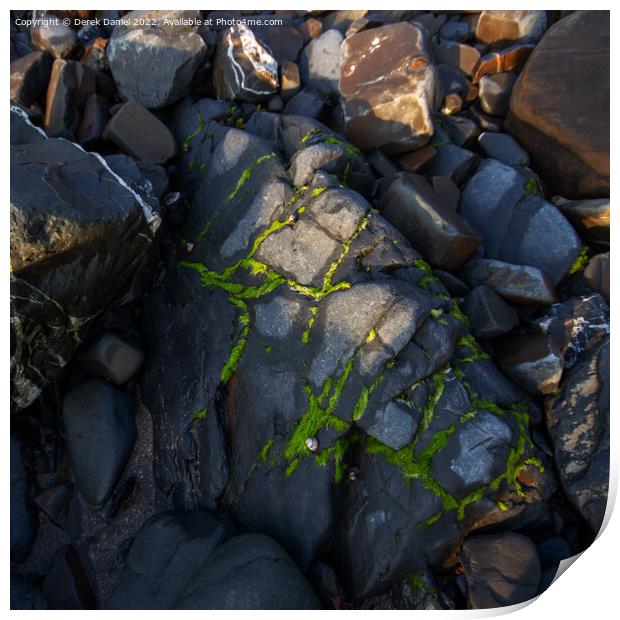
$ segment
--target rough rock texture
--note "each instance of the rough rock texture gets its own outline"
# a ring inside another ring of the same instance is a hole
[[[433,134],[432,114],[439,105],[438,87],[439,81],[437,71],[429,56],[422,29],[407,23],[398,23],[361,32],[345,39],[342,46],[342,60],[340,78],[340,89],[347,137],[361,149],[379,148],[391,152],[403,152],[424,146]]]
[[[15,112],[11,112],[11,326],[13,343],[11,363],[12,401],[17,408],[24,408],[32,402],[51,378],[64,366],[82,339],[84,328],[114,297],[131,275],[141,256],[148,246],[159,223],[159,218],[144,201],[105,165],[99,156],[88,154],[65,140],[47,139]]]
[[[472,328],[472,332],[476,338],[484,340],[494,338],[510,331],[519,324],[518,316],[514,309],[501,299],[491,287],[485,285],[476,286],[464,299],[463,311],[470,321]]]
[[[259,102],[267,100],[277,92],[279,84],[278,79],[278,63],[268,50],[264,48],[256,38],[251,30],[240,24],[230,27],[223,32],[218,43],[214,66],[214,82],[217,95],[219,99],[226,99],[253,102]]]
[[[175,609],[238,609],[259,610],[282,609],[320,609],[319,601],[306,579],[284,550],[276,541],[262,534],[244,534],[231,539],[216,550],[195,575],[175,602]]]
[[[341,46],[344,38],[339,31],[334,29],[326,29],[320,36],[310,41],[301,53],[299,65],[302,84],[311,86],[327,95],[338,96],[341,61]]]
[[[118,90],[124,99],[135,101],[147,108],[159,108],[169,105],[182,98],[188,92],[195,74],[206,54],[208,48],[194,26],[177,25],[174,20],[190,19],[198,17],[198,11],[170,10],[172,11],[132,11],[126,16],[131,22],[129,26],[121,25],[115,27],[109,42],[106,53],[109,66]],[[134,24],[135,20],[143,20],[144,26]]]
[[[533,164],[552,190],[569,198],[605,196],[609,194],[610,110],[610,40],[609,11],[578,11],[564,18],[550,28],[534,51],[513,89],[506,127],[531,154]],[[574,97],[577,84],[580,96]]]
[[[599,345],[590,349],[566,375],[561,385],[559,395],[546,404],[547,425],[553,442],[556,462],[562,484],[568,496],[591,526],[594,532],[599,532],[606,509],[609,478],[609,379],[609,339]]]
[[[521,43],[537,43],[541,38],[547,27],[547,11],[507,10],[489,10],[481,13],[477,23],[475,35],[478,41],[493,48],[502,48]]]
[[[610,237],[610,202],[608,198],[595,199],[571,201],[559,200],[554,202],[567,218],[575,227],[586,241],[605,245],[609,245]]]

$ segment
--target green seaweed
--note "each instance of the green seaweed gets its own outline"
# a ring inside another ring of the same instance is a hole
[[[235,186],[226,198],[225,205],[231,202],[246,183],[247,183],[255,169],[264,162],[277,157],[276,152],[271,152],[260,157],[250,166],[244,169]]]

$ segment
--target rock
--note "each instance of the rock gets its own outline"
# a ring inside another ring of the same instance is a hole
[[[48,603],[40,591],[23,577],[17,574],[11,573],[10,580],[10,610],[36,610],[49,609]]]
[[[400,170],[398,168],[381,150],[376,149],[367,155],[367,159],[373,170],[381,177],[386,177],[396,173]]]
[[[133,400],[129,394],[100,380],[89,380],[71,389],[65,397],[63,404],[63,420],[72,473],[79,491],[88,504],[95,508],[101,507],[108,500],[120,477],[131,452],[136,437],[135,408]]]
[[[470,119],[471,119],[479,126],[482,131],[497,132],[502,132],[503,119],[500,117],[496,117],[485,114],[481,109],[477,101],[468,108],[467,113]]]
[[[469,86],[469,82],[466,76],[460,71],[449,65],[443,64],[438,64],[437,69],[442,91],[446,94],[456,93],[464,97],[467,93]]]
[[[283,111],[284,114],[304,116],[311,118],[320,118],[323,114],[326,108],[326,100],[324,94],[312,87],[305,87],[291,98],[286,104]]]
[[[426,30],[429,36],[432,37],[439,33],[440,29],[445,25],[447,17],[444,14],[436,15],[432,13],[423,13],[423,14],[416,16],[412,21],[416,24],[423,26]]]
[[[342,47],[342,61],[340,77],[340,90],[347,137],[362,150],[380,148],[386,152],[404,152],[424,146],[433,134],[433,124],[431,116],[440,103],[437,72],[428,54],[422,30],[407,23],[396,23],[356,34],[344,41]]]
[[[513,87],[517,77],[516,73],[508,72],[491,75],[486,75],[482,76],[478,84],[479,100],[483,112],[495,116],[505,116],[509,107],[509,102]]]
[[[601,293],[607,302],[610,303],[610,255],[608,251],[607,253],[595,255],[588,263],[584,271],[584,276],[592,289],[597,292]]]
[[[542,37],[547,27],[547,11],[509,10],[492,10],[482,12],[478,21],[475,34],[477,40],[493,49],[499,49],[518,44],[536,44]]]
[[[453,42],[463,43],[469,39],[473,33],[473,32],[469,23],[461,21],[449,21],[440,29],[440,39],[442,42],[449,41],[455,41]]]
[[[281,25],[277,26],[262,27],[258,26],[253,28],[253,32],[261,43],[264,43],[271,54],[278,64],[288,61],[295,62],[303,45],[303,40],[302,36],[298,30],[292,26]]]
[[[609,121],[610,117],[609,80],[610,52],[609,13],[597,11],[578,11],[557,23],[545,34],[514,86],[505,128],[531,153],[533,164],[552,191],[572,199],[609,196]],[[579,89],[583,96],[575,101],[575,84],[579,84]]]
[[[500,51],[496,51],[490,52],[481,57],[473,73],[472,77],[473,83],[478,83],[483,76],[507,72],[517,71],[521,69],[534,49],[534,45],[521,44],[509,47]]]
[[[228,540],[212,554],[208,562],[201,567],[177,599],[174,609],[321,609],[318,599],[303,575],[282,547],[270,537],[260,534],[244,534]]]
[[[434,192],[436,193],[441,200],[455,212],[458,210],[460,195],[460,191],[457,185],[449,178],[441,176],[433,176],[431,180]]]
[[[610,202],[608,198],[597,199],[570,201],[553,201],[556,205],[586,241],[605,245],[609,245],[610,213]]]
[[[515,265],[492,259],[478,259],[469,262],[465,268],[465,275],[470,286],[475,287],[483,284],[489,286],[497,293],[511,303],[531,305],[546,305],[556,302],[556,297],[552,286],[546,275],[540,269],[523,265]]]
[[[282,99],[277,95],[276,95],[270,99],[267,104],[267,110],[270,112],[281,112],[284,107],[284,103]]]
[[[97,603],[94,591],[87,573],[84,567],[79,553],[73,545],[66,545],[59,550],[55,556],[52,565],[43,582],[42,591],[47,600],[52,608],[65,610],[88,609],[96,609]]]
[[[53,524],[62,529],[64,529],[67,525],[69,510],[69,504],[71,497],[71,491],[66,485],[62,484],[48,489],[34,498],[34,503],[47,517]]]
[[[130,23],[117,25],[114,29],[107,47],[107,58],[109,67],[119,92],[123,98],[150,109],[165,107],[179,100],[189,92],[195,73],[205,58],[207,48],[195,25],[191,25],[199,15],[197,11],[133,11],[124,17]]]
[[[520,323],[517,313],[497,295],[493,289],[485,285],[481,285],[474,288],[464,299],[463,311],[470,321],[473,333],[475,337],[482,340],[491,339],[509,332]]]
[[[471,76],[476,66],[480,59],[480,52],[474,47],[453,41],[444,41],[435,48],[435,52],[438,64],[445,64],[459,70],[467,76]]]
[[[111,141],[125,152],[140,160],[147,160],[156,164],[162,164],[176,154],[176,143],[168,128],[154,115],[136,101],[128,101],[112,116],[103,133],[104,138]]]
[[[293,97],[299,91],[301,82],[300,81],[299,69],[297,63],[286,61],[280,65],[280,88],[279,93],[283,101],[287,101]]]
[[[581,241],[570,224],[556,207],[531,191],[530,186],[522,172],[493,159],[486,159],[479,167],[462,192],[460,208],[461,215],[477,228],[483,234],[486,256],[511,263],[529,265],[543,270],[554,286],[564,277],[578,256],[581,248]]]
[[[118,385],[126,383],[139,369],[144,359],[144,354],[142,350],[131,343],[110,332],[102,334],[93,341],[79,354],[77,362],[81,370],[93,376],[104,379]]]
[[[93,94],[86,101],[82,117],[79,128],[77,132],[77,141],[82,145],[88,145],[101,139],[105,128],[109,120],[108,105],[107,100],[99,95]]]
[[[30,33],[32,42],[36,49],[47,51],[56,59],[66,59],[75,57],[81,49],[81,44],[76,32],[59,18],[51,14],[47,14],[41,23],[32,27]]]
[[[567,495],[596,533],[600,530],[606,509],[609,478],[609,339],[588,351],[580,361],[567,372],[562,382],[558,396],[546,402],[546,421],[554,448],[555,460],[561,482]]]
[[[420,420],[413,417],[408,407],[394,402],[390,402],[384,407],[372,412],[360,421],[360,426],[369,435],[375,438],[385,445],[395,450],[399,450],[407,445],[411,442],[418,427]]]
[[[11,362],[12,394],[14,406],[19,409],[28,406],[67,362],[83,338],[89,322],[109,304],[127,283],[159,226],[159,216],[109,168],[99,156],[87,153],[67,141],[45,138],[16,113],[12,112],[11,141],[11,276],[12,312],[11,327],[15,345]]]
[[[417,150],[399,157],[398,161],[399,165],[404,171],[413,173],[417,172],[433,160],[437,153],[436,149],[431,146],[426,146]]]
[[[444,99],[441,111],[443,115],[448,116],[457,113],[461,111],[463,107],[463,99],[459,94],[455,93],[448,93],[444,98]]]
[[[521,166],[526,167],[529,165],[529,154],[508,134],[503,134],[491,132],[482,132],[478,138],[478,144],[486,156],[500,161],[510,166],[517,167]]]
[[[21,441],[16,434],[11,434],[10,441],[10,532],[11,562],[22,563],[28,555],[33,544],[38,528],[38,522],[32,506],[32,498],[34,494],[30,477],[23,460],[23,447]]]
[[[278,77],[278,64],[274,57],[257,41],[252,31],[240,23],[227,29],[221,35],[217,48],[214,64],[214,83],[218,99],[237,100],[256,103],[267,100],[277,92],[279,86]]]
[[[480,130],[475,122],[464,116],[451,116],[445,120],[445,128],[451,141],[458,147],[469,148],[475,146]],[[478,158],[473,159],[462,154],[461,160],[470,163],[470,167],[473,168],[473,164],[479,162]]]
[[[541,574],[540,563],[535,545],[525,535],[514,533],[503,533],[475,536],[467,540],[463,546],[461,557],[461,561],[467,582],[469,605],[475,609],[493,608],[523,603],[533,598],[537,593]]]
[[[389,185],[380,200],[380,208],[384,217],[400,230],[415,247],[419,248],[423,255],[432,265],[455,272],[476,250],[480,243],[480,238],[475,230],[453,210],[446,208],[423,177],[406,173],[400,173],[389,178]]]
[[[323,26],[321,21],[313,17],[309,17],[309,18],[305,20],[298,26],[298,30],[302,37],[304,45],[309,42],[309,41],[318,37],[322,32]]]
[[[551,337],[539,334],[526,334],[528,335],[515,336],[503,341],[497,348],[497,354],[498,364],[505,374],[532,395],[547,395],[555,392],[561,379],[563,368],[563,353],[558,343]]]
[[[37,51],[12,61],[10,67],[10,101],[26,108],[30,108],[37,105],[41,111],[44,105],[45,96],[50,78],[52,63],[50,53],[43,51]]]
[[[459,186],[462,186],[474,172],[479,162],[479,157],[474,153],[468,150],[452,144],[448,144],[436,147],[436,155],[429,164],[427,171],[432,176],[442,176],[450,179]]]
[[[365,17],[368,12],[367,10],[340,10],[331,12],[322,20],[323,30],[335,29],[339,31],[343,34],[347,31],[351,24],[358,19]]]
[[[169,609],[196,572],[209,561],[211,554],[234,533],[234,527],[228,517],[201,511],[187,513],[165,512],[152,517],[146,521],[131,544],[125,563],[107,605],[106,609]]]
[[[320,36],[311,40],[301,52],[299,63],[301,82],[303,86],[311,86],[326,95],[334,97],[338,95],[338,82],[340,74],[341,60],[341,45],[343,41],[343,35],[337,30],[331,30],[325,29]]]

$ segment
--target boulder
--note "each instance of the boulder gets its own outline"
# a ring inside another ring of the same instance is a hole
[[[279,93],[282,100],[286,102],[294,96],[299,91],[301,83],[298,64],[288,61],[284,61],[280,66],[280,88]]]
[[[56,59],[60,58],[65,59],[75,57],[82,47],[76,32],[68,25],[64,24],[61,19],[52,14],[46,14],[40,23],[34,25],[31,29],[30,34],[33,45],[37,49],[47,51]]]
[[[492,75],[484,75],[480,80],[478,84],[478,95],[481,108],[487,114],[495,116],[505,116],[509,107],[509,102],[513,87],[518,75],[512,72],[505,72]]]
[[[436,58],[438,64],[445,64],[457,69],[467,76],[471,76],[476,66],[480,59],[480,52],[474,47],[453,41],[446,41],[439,44],[435,49]]]
[[[96,155],[86,153],[79,147],[64,140],[48,139],[16,112],[12,112],[11,143],[11,328],[14,340],[11,363],[12,399],[17,409],[27,407],[67,362],[83,338],[88,324],[122,291],[152,239],[160,221],[158,214]]]
[[[341,62],[341,47],[344,37],[340,31],[333,29],[325,29],[322,34],[308,43],[301,53],[299,64],[302,85],[311,86],[328,96],[337,96]]]
[[[510,101],[510,112],[507,117],[506,127],[529,152],[535,167],[552,191],[572,199],[609,196],[610,108],[610,39],[609,11],[577,11],[561,20],[548,30],[525,66],[514,87]],[[575,98],[575,85],[579,85],[579,97]]]
[[[251,30],[240,24],[226,29],[221,35],[218,42],[213,71],[214,84],[218,99],[229,99],[257,103],[268,99],[277,93],[279,85],[278,78],[278,63],[268,50],[260,44]]]
[[[547,27],[547,12],[542,10],[488,10],[481,13],[477,23],[475,34],[477,41],[494,49],[499,49],[522,43],[536,44],[542,37]]]
[[[513,137],[508,134],[504,134],[492,132],[483,132],[478,137],[478,145],[487,157],[495,159],[507,165],[514,167],[527,167],[529,164],[529,155],[517,142]]]
[[[66,441],[72,472],[76,485],[82,496],[91,507],[98,508],[105,504],[114,490],[128,460],[137,434],[135,419],[135,405],[132,398],[128,393],[100,380],[89,380],[71,389],[66,395],[63,402],[63,419]]]
[[[11,62],[10,69],[10,98],[12,102],[25,108],[29,108],[34,105],[38,107],[39,111],[43,110],[44,103],[51,72],[52,62],[50,54],[45,51],[33,52]]]
[[[473,152],[452,144],[447,144],[436,147],[436,156],[433,158],[428,167],[428,173],[432,176],[442,176],[450,179],[459,186],[463,185],[474,172],[478,165],[480,158]]]
[[[463,311],[470,321],[472,328],[472,332],[476,338],[482,340],[491,339],[509,332],[520,323],[516,311],[502,300],[492,288],[486,285],[479,285],[466,295],[463,305]]]
[[[109,121],[109,105],[107,100],[103,97],[96,94],[91,94],[87,99],[84,108],[80,124],[77,133],[77,142],[82,145],[89,146],[98,141],[103,137],[104,130]]]
[[[197,11],[162,10],[158,11],[132,11],[124,17],[130,23],[115,26],[106,51],[109,67],[119,92],[124,99],[134,101],[147,108],[162,108],[179,100],[189,92],[195,74],[207,54],[207,46],[197,30],[197,26],[192,24],[199,15]]]
[[[361,32],[345,39],[342,45],[342,60],[339,84],[347,137],[362,150],[380,148],[387,152],[404,152],[424,146],[433,134],[432,115],[440,104],[438,75],[435,66],[431,62],[422,30],[416,26],[402,22]]]
[[[516,71],[521,69],[534,49],[535,45],[523,44],[518,44],[499,51],[493,51],[486,54],[480,58],[473,72],[472,77],[474,84],[477,84],[483,76]]]

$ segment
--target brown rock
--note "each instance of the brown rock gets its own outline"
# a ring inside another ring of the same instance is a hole
[[[495,49],[504,48],[519,43],[536,43],[540,40],[547,26],[547,18],[546,11],[506,10],[491,10],[481,12],[476,28],[476,37],[478,41]]]
[[[338,29],[343,35],[352,23],[357,19],[365,17],[368,12],[367,10],[338,10],[330,13],[323,18],[323,31],[331,29]]]
[[[342,45],[342,61],[340,77],[340,90],[347,137],[361,149],[381,148],[387,152],[404,152],[424,146],[433,134],[432,114],[439,104],[437,71],[430,60],[421,29],[406,22],[402,22],[361,32],[345,39]]]
[[[175,155],[176,151],[176,146],[173,136],[164,124],[158,118],[137,102],[129,101],[122,106],[109,122],[104,131],[104,138],[113,142],[122,150],[140,160],[146,160],[156,164],[162,164]]]
[[[295,62],[285,61],[280,65],[280,89],[279,93],[282,100],[286,102],[294,96],[300,89],[300,75],[298,66]]]
[[[475,47],[452,41],[445,41],[436,47],[436,55],[438,64],[447,64],[461,71],[470,77],[480,59],[480,53]]]
[[[507,72],[493,75],[485,75],[480,79],[478,87],[479,92],[480,106],[483,112],[495,116],[504,116],[508,110],[510,96],[517,77],[515,73]]]
[[[514,87],[506,127],[530,153],[533,165],[554,192],[573,199],[609,195],[610,105],[610,36],[608,11],[579,11],[570,15],[553,26],[545,35],[530,58]]]
[[[473,73],[473,79],[474,83],[478,83],[482,76],[517,70],[522,67],[534,49],[534,45],[516,45],[500,51],[491,52],[481,57],[480,60]]]
[[[588,199],[573,201],[554,201],[556,205],[560,210],[575,227],[583,238],[587,241],[600,244],[609,245],[610,237],[610,201],[606,198],[599,199]]]
[[[427,146],[402,156],[397,160],[401,168],[406,171],[415,173],[436,156],[436,149],[427,145]]]
[[[443,115],[448,116],[455,114],[461,111],[463,106],[463,100],[461,96],[457,93],[449,93],[444,97],[444,101],[441,109]]]
[[[312,17],[310,17],[297,27],[302,37],[304,44],[308,42],[312,39],[317,38],[322,32],[322,22]]]

